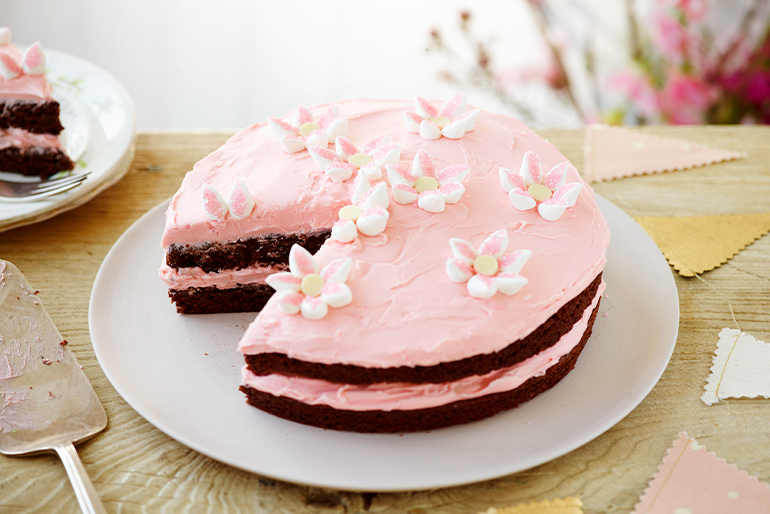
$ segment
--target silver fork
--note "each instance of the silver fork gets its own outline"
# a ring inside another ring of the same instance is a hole
[[[58,194],[68,191],[82,184],[91,172],[89,171],[81,174],[67,176],[55,179],[36,182],[19,182],[0,180],[0,201],[15,202],[32,201]]]

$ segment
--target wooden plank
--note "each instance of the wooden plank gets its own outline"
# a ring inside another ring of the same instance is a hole
[[[94,355],[88,332],[88,300],[98,267],[116,239],[145,212],[173,194],[194,163],[224,142],[229,133],[184,133],[148,132],[138,135],[135,160],[125,178],[86,205],[39,224],[0,233],[0,256],[14,263],[26,274],[84,367],[109,415],[108,430],[77,448],[109,512],[169,511],[252,512],[285,512],[470,513],[526,501],[581,495],[586,513],[630,512],[677,434],[683,430],[723,458],[770,484],[770,411],[766,400],[732,400],[707,408],[700,399],[721,328],[738,327],[763,340],[770,342],[770,236],[760,239],[723,266],[696,279],[676,276],[681,311],[680,334],[672,360],[658,385],[637,409],[605,434],[565,456],[527,471],[486,482],[441,490],[384,494],[349,493],[288,484],[247,473],[209,459],[169,438],[140,417],[111,387]],[[747,159],[697,169],[593,184],[596,191],[632,215],[700,215],[770,211],[770,127],[725,127],[653,127],[644,131],[748,153]],[[78,512],[77,504],[63,468],[54,455],[26,458],[0,457],[0,511]],[[580,168],[582,164],[583,131],[545,130],[541,132]]]

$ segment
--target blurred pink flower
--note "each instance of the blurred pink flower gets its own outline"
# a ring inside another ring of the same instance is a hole
[[[704,20],[708,11],[708,4],[707,0],[677,0],[674,2],[676,8],[680,9],[688,23],[697,23]]]
[[[609,87],[623,91],[630,99],[634,101],[636,108],[641,115],[648,118],[657,116],[660,112],[660,108],[656,92],[648,77],[632,71],[624,70],[613,75],[608,82]]]
[[[770,103],[770,71],[766,70],[762,70],[756,72],[749,77],[746,86],[746,100],[758,106],[760,106],[765,103]]]
[[[657,13],[653,16],[654,28],[654,44],[666,58],[678,64],[684,60],[688,53],[688,49],[691,43],[692,35],[679,21],[663,13]]]
[[[704,122],[706,111],[714,100],[714,94],[709,86],[693,77],[677,75],[669,79],[659,96],[660,105],[663,112],[672,124],[695,124]]]

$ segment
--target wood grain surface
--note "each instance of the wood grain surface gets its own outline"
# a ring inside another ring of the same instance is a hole
[[[770,484],[770,399],[735,399],[708,407],[700,400],[721,328],[739,328],[770,343],[770,236],[760,239],[718,269],[693,278],[676,277],[681,309],[680,331],[673,357],[659,383],[639,406],[609,431],[582,447],[558,459],[529,470],[481,483],[438,490],[382,494],[335,491],[284,483],[244,472],[210,459],[167,437],[137,414],[111,387],[93,353],[88,328],[88,304],[93,282],[101,262],[118,237],[142,214],[173,194],[194,163],[219,146],[230,134],[222,132],[188,133],[139,133],[134,163],[124,179],[82,207],[37,224],[0,233],[0,257],[16,264],[39,292],[45,306],[84,367],[109,416],[109,428],[77,449],[108,512],[317,513],[472,513],[521,502],[579,495],[587,513],[630,513],[678,432],[685,431],[714,453]],[[649,132],[748,153],[746,159],[691,170],[623,179],[594,185],[596,191],[631,215],[695,215],[770,212],[770,127],[730,127],[646,128]],[[76,500],[60,460],[54,455],[15,458],[0,456],[0,512],[79,512]],[[540,131],[580,168],[583,157],[583,131],[547,130]]]

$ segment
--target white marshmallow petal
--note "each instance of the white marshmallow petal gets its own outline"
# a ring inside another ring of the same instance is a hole
[[[306,137],[305,142],[306,147],[313,146],[319,146],[324,147],[328,146],[329,138],[327,134],[324,130],[315,130]]]
[[[374,181],[378,180],[382,178],[382,168],[376,162],[372,162],[361,167],[360,170],[366,176],[367,180]]]
[[[518,250],[506,255],[499,259],[500,273],[519,273],[528,260],[532,253],[530,250]]]
[[[251,193],[242,179],[238,179],[230,194],[228,201],[229,207],[229,211],[232,217],[236,219],[243,219],[251,214],[255,206],[255,201]]]
[[[435,140],[441,138],[441,129],[434,123],[428,120],[423,120],[419,127],[419,133],[424,139],[429,140]]]
[[[420,129],[420,125],[423,120],[424,119],[415,112],[407,111],[403,112],[406,130],[411,133],[419,133]]]
[[[333,260],[321,269],[320,276],[327,282],[336,282],[345,283],[352,268],[353,260],[348,257]]]
[[[297,244],[293,244],[292,248],[290,249],[289,260],[290,271],[292,275],[301,279],[310,274],[316,274],[320,271],[318,265],[313,256],[303,247]]]
[[[466,133],[465,124],[462,120],[457,120],[444,126],[441,130],[441,134],[445,137],[452,139],[460,139]]]
[[[279,309],[286,314],[293,315],[298,314],[301,309],[301,305],[305,295],[289,290],[285,290],[276,294],[276,300]]]
[[[417,202],[419,207],[428,212],[435,213],[444,212],[446,203],[443,195],[440,191],[436,190],[434,191],[427,191],[420,193]]]
[[[355,166],[341,162],[334,162],[325,169],[326,175],[330,177],[333,182],[342,182],[349,179],[353,174],[356,169]]]
[[[463,121],[465,125],[465,131],[468,132],[475,130],[475,125],[480,114],[482,110],[476,109],[468,112],[461,116],[460,121]]]
[[[335,152],[323,146],[308,146],[308,152],[316,165],[321,170],[325,170],[337,157]]]
[[[292,135],[288,135],[281,138],[280,142],[282,150],[287,153],[296,153],[301,151],[306,148],[305,142],[303,140]]]
[[[515,189],[510,192],[509,195],[511,202],[516,209],[522,211],[530,210],[536,206],[536,202],[535,199],[527,195],[521,194],[519,189]]]
[[[291,291],[299,293],[301,289],[301,279],[288,272],[281,272],[268,275],[264,282],[278,292],[287,291]]]
[[[497,287],[497,291],[505,295],[513,295],[522,289],[528,282],[527,278],[521,276],[514,273],[501,273],[494,277],[494,281]]]
[[[381,233],[385,230],[389,216],[388,212],[385,208],[378,206],[363,211],[356,222],[358,231],[367,236],[375,236]]]
[[[45,73],[46,60],[45,55],[39,42],[35,42],[26,49],[22,57],[21,65],[24,72],[30,75],[40,75]]]
[[[324,285],[320,296],[322,302],[332,308],[340,308],[349,305],[352,301],[352,291],[345,283],[331,282]]]
[[[408,205],[413,203],[418,200],[419,194],[416,190],[408,185],[404,184],[397,184],[392,186],[393,198],[395,202],[401,205]]]
[[[538,212],[542,218],[548,221],[557,221],[563,215],[566,210],[567,206],[563,204],[550,204],[541,203],[538,207]]]
[[[448,276],[453,282],[460,283],[466,282],[475,274],[469,263],[459,259],[448,259],[446,265],[446,272]]]
[[[217,190],[212,186],[208,184],[204,184],[201,189],[201,198],[204,211],[207,217],[212,220],[220,220],[224,219],[229,209],[227,202]]]
[[[331,238],[341,243],[350,243],[356,239],[358,232],[355,222],[348,219],[341,219],[333,224],[331,231]]]
[[[326,128],[326,132],[328,136],[328,141],[334,141],[339,136],[347,137],[348,133],[348,122],[347,118],[338,118],[331,122],[330,125]]]
[[[490,298],[496,294],[498,287],[494,279],[485,275],[475,274],[467,281],[467,289],[470,295],[475,298],[484,299]]]
[[[319,320],[325,318],[328,313],[328,307],[321,297],[313,297],[305,296],[301,303],[301,313],[306,319],[315,320]]]

